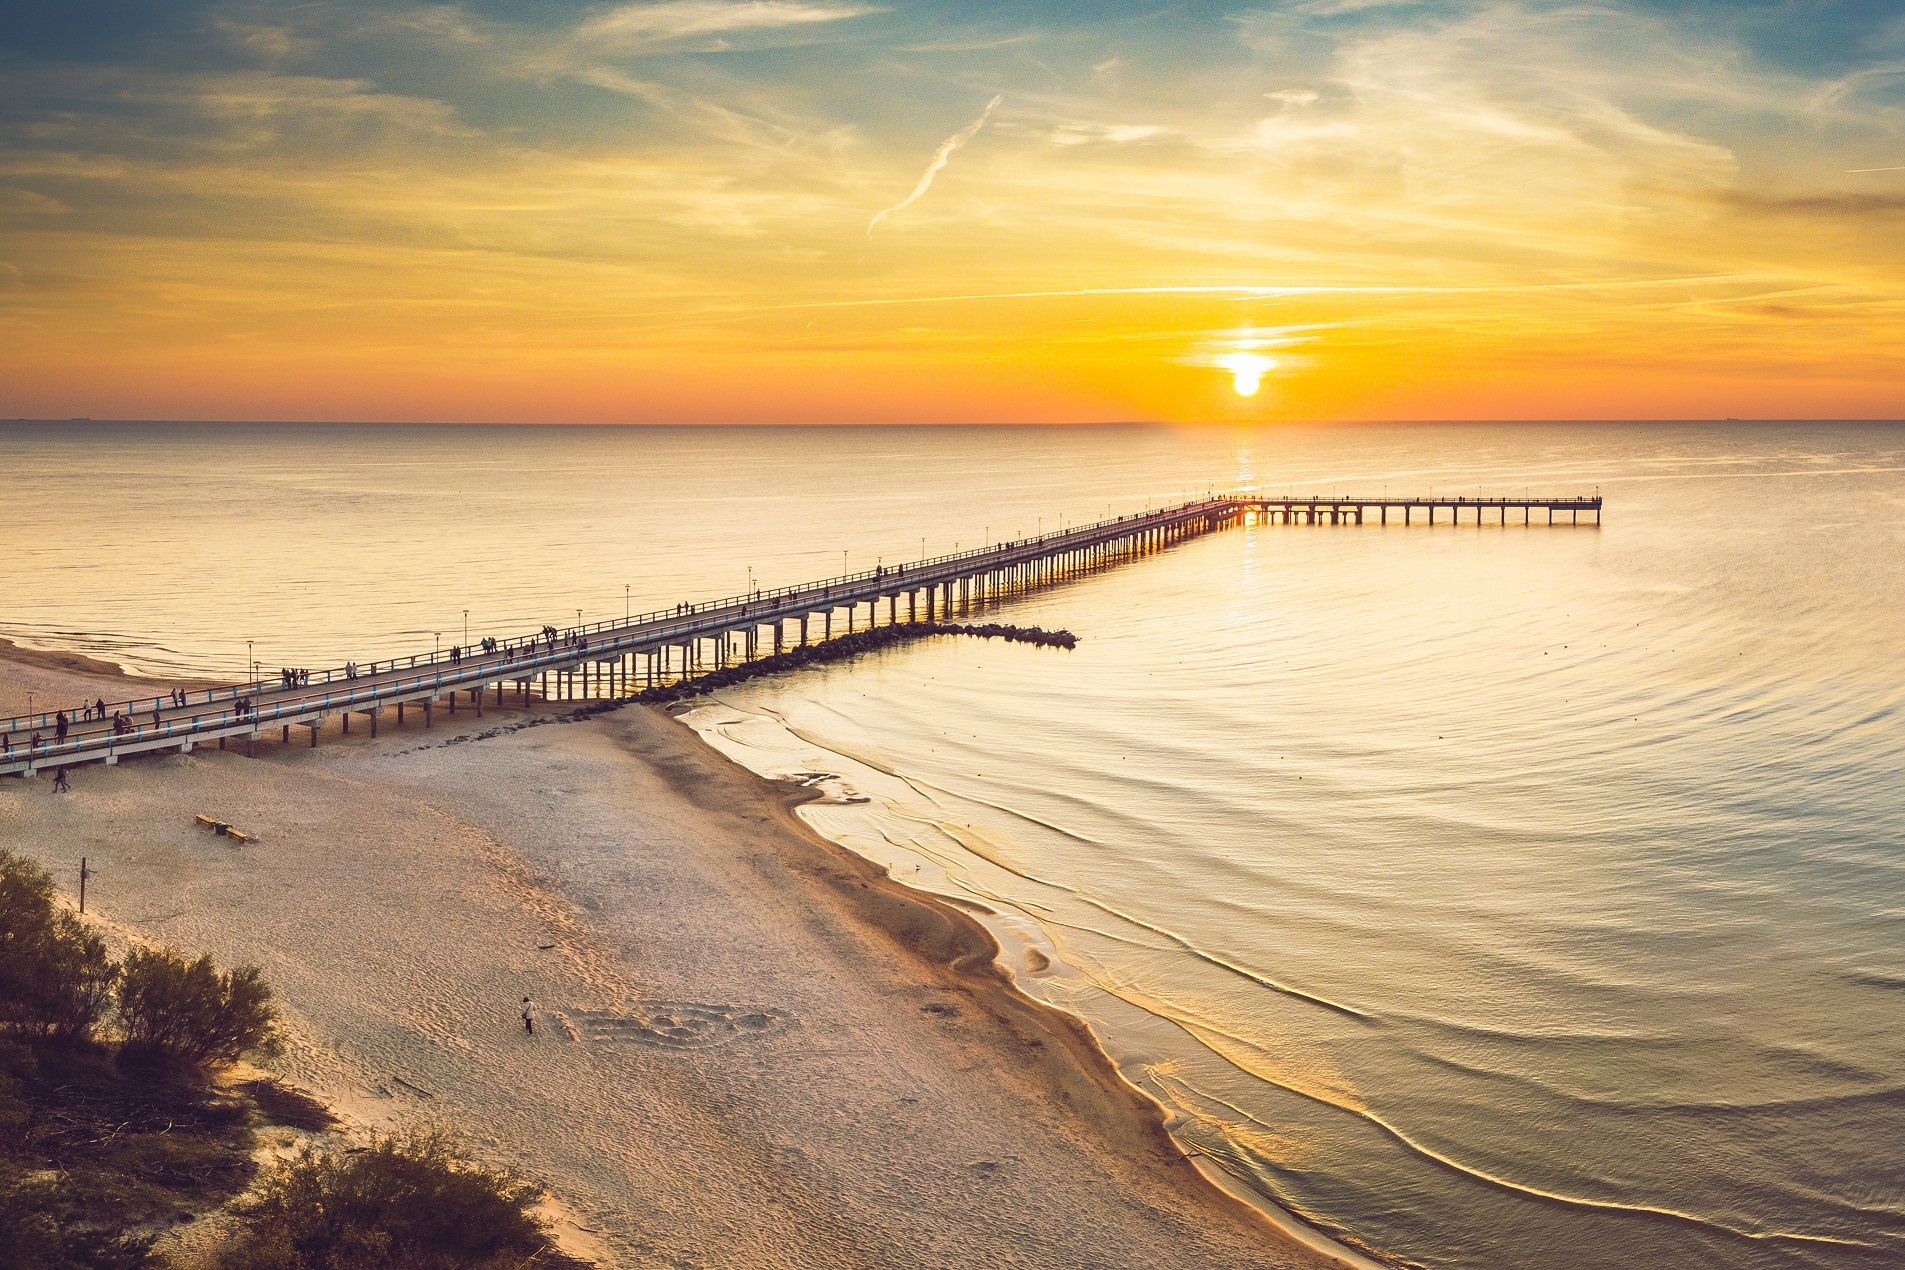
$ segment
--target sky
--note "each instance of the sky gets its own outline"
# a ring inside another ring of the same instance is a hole
[[[1905,5],[1893,0],[1578,3],[1346,0],[1245,4],[916,3],[911,0],[473,0],[469,3],[0,1],[0,417],[608,422],[976,422],[1905,417]]]

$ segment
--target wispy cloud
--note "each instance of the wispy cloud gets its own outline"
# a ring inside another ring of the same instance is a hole
[[[583,22],[575,31],[579,40],[596,46],[638,50],[660,43],[698,37],[811,26],[842,21],[880,11],[869,6],[811,3],[800,0],[663,0],[658,3],[626,4]]]
[[[867,234],[870,238],[874,228],[888,218],[912,205],[927,193],[938,173],[946,167],[953,153],[972,139],[981,129],[1004,99],[1000,93],[990,100],[978,118],[940,144],[911,192],[897,203],[876,213],[868,223]]]
[[[1120,125],[1096,123],[1072,122],[1059,125],[1052,136],[1053,142],[1062,146],[1097,144],[1121,145],[1153,140],[1172,134],[1174,130],[1160,125]]]

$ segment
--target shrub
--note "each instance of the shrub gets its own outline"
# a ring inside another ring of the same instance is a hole
[[[125,1052],[132,1055],[165,1057],[193,1064],[231,1061],[247,1050],[277,1051],[281,1046],[270,990],[255,967],[241,967],[220,976],[208,955],[190,963],[172,949],[129,951],[121,969],[118,995],[120,1016],[125,1029]]]
[[[117,970],[107,956],[102,939],[71,913],[55,907],[52,878],[35,863],[0,848],[0,1028],[22,1035],[76,1042],[88,1041],[109,999]]]
[[[402,1138],[381,1138],[359,1153],[313,1151],[279,1167],[267,1180],[250,1214],[249,1228],[220,1258],[219,1270],[495,1270],[526,1265],[559,1266],[575,1264],[553,1251],[546,1234],[527,1210],[539,1192],[511,1176],[457,1164],[441,1135],[426,1134]]]
[[[0,1160],[0,1261],[12,1270],[134,1270],[146,1264],[151,1237],[98,1229],[87,1220],[86,1205],[64,1178],[46,1173],[31,1174]]]

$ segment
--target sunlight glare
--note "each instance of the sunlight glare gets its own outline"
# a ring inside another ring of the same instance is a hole
[[[1232,373],[1234,391],[1241,397],[1253,397],[1259,390],[1264,374],[1276,367],[1277,362],[1273,359],[1251,352],[1239,352],[1225,355],[1215,359],[1215,365]]]

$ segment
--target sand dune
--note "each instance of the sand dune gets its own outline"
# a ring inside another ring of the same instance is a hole
[[[215,750],[74,771],[71,795],[53,795],[51,779],[0,781],[0,842],[38,857],[68,886],[83,853],[96,871],[90,906],[127,933],[263,968],[282,996],[295,1043],[276,1068],[365,1126],[440,1121],[461,1134],[471,1153],[537,1177],[569,1215],[564,1241],[623,1266],[1308,1266],[1328,1263],[1204,1181],[1078,1025],[1019,997],[991,966],[989,937],[956,910],[903,890],[860,859],[815,837],[791,812],[806,791],[764,782],[727,762],[658,710],[632,707],[588,722],[526,728],[479,741],[446,741],[532,716],[491,710],[481,724],[461,713],[428,731],[387,725],[378,741],[327,734],[319,749],[260,747],[257,760]],[[88,692],[86,666],[0,662],[0,709],[24,693]],[[193,825],[201,811],[260,835],[241,847]],[[525,993],[536,1003],[538,1035],[523,1035],[516,1004]]]

